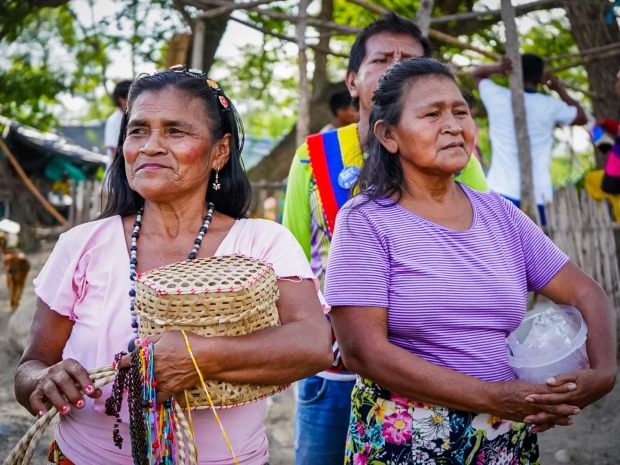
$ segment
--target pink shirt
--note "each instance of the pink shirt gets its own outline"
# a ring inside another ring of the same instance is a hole
[[[76,226],[61,236],[44,268],[34,282],[36,294],[53,310],[74,321],[74,327],[63,351],[63,359],[72,358],[88,369],[110,365],[116,353],[125,350],[132,335],[128,293],[129,285],[129,260],[121,217],[117,216]],[[126,408],[120,430],[125,442],[121,450],[114,446],[112,439],[114,419],[105,415],[105,401],[111,393],[111,384],[104,387],[102,397],[96,400],[85,397],[86,406],[82,409],[72,409],[72,413],[55,424],[55,437],[63,453],[77,465],[133,464],[129,439],[128,418]],[[299,277],[314,280],[318,290],[318,283],[314,277],[302,249],[289,231],[277,223],[265,220],[237,220],[214,255],[242,254],[272,263],[278,278]],[[218,411],[239,462],[245,465],[264,465],[268,460],[268,444],[265,434],[266,402],[265,400],[233,409]],[[200,410],[193,413],[200,464],[219,465],[230,465],[234,463],[211,410]]]

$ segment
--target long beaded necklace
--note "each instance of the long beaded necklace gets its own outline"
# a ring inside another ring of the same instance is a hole
[[[139,331],[139,326],[137,312],[135,308],[136,288],[135,282],[137,277],[136,267],[138,263],[137,258],[137,241],[139,234],[144,209],[141,207],[137,214],[136,220],[133,225],[134,229],[131,236],[130,259],[130,288],[129,292],[130,300],[131,324],[133,335],[128,347],[129,352],[135,351],[135,342],[138,337]],[[196,258],[199,249],[203,238],[207,232],[211,221],[214,208],[214,204],[209,201],[207,214],[205,218],[202,226],[196,239],[192,250],[188,255],[188,259],[192,260]]]
[[[152,343],[136,349],[136,342],[139,332],[139,325],[135,306],[136,288],[135,282],[138,276],[136,271],[137,261],[137,243],[143,212],[143,207],[138,212],[131,237],[130,258],[130,277],[131,285],[129,293],[133,337],[127,349],[133,354],[130,368],[120,370],[118,367],[124,352],[116,354],[114,364],[116,373],[111,396],[106,401],[106,414],[116,418],[113,430],[113,441],[118,448],[122,448],[123,439],[120,434],[119,426],[121,422],[120,412],[124,391],[128,391],[128,405],[130,412],[130,434],[134,463],[138,465],[173,465],[175,454],[175,437],[176,423],[173,416],[176,406],[176,400],[174,396],[166,400],[158,409],[156,405],[156,390],[157,382],[154,377],[154,347]],[[209,227],[214,209],[214,204],[209,201],[207,214],[191,251],[188,255],[189,260],[195,259],[203,238]]]

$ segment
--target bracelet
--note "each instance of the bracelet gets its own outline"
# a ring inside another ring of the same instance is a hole
[[[215,418],[221,430],[227,446],[233,457],[235,465],[239,465],[239,464],[229,440],[228,436],[219,418],[219,416],[214,406],[210,395],[208,391],[202,374],[200,370],[196,360],[192,352],[190,343],[185,331],[181,330],[182,333],[185,340],[188,353],[192,360],[194,366],[197,372],[203,389],[208,399],[209,405],[215,416]],[[190,408],[189,402],[187,403],[188,411]]]

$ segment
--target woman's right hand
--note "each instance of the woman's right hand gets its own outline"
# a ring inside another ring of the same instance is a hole
[[[79,409],[85,407],[83,393],[92,398],[99,398],[102,394],[100,389],[95,389],[86,369],[76,361],[72,359],[66,359],[46,369],[38,381],[35,389],[30,396],[30,403],[33,411],[38,413],[40,417],[47,412],[46,402],[50,402],[57,409],[60,414],[67,415],[71,412],[72,405]]]
[[[532,384],[517,380],[512,381],[489,383],[489,391],[488,395],[490,400],[489,413],[508,420],[519,422],[524,422],[526,418],[530,417],[527,422],[534,425],[532,432],[539,433],[551,428],[556,425],[569,426],[574,424],[570,416],[578,415],[581,410],[575,406],[562,403],[533,403],[525,400],[530,394],[562,394],[571,392],[577,389],[577,385],[571,382],[555,386],[547,384]]]

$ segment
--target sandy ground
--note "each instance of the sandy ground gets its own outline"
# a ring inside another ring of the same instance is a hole
[[[575,424],[571,427],[565,428],[559,427],[541,435],[540,440],[543,465],[553,465],[565,463],[584,465],[620,465],[620,377],[616,387],[610,395],[590,406],[575,418]],[[11,450],[30,426],[32,418],[16,401],[13,390],[13,376],[20,355],[11,351],[7,341],[6,328],[9,317],[9,309],[5,282],[3,275],[0,279],[0,458],[5,459]],[[293,436],[293,423],[294,401],[293,389],[273,397],[267,421],[267,434],[270,446],[270,465],[294,465]],[[35,298],[31,281],[36,275],[49,255],[53,244],[44,244],[43,251],[30,257],[32,269],[22,300],[22,305]],[[53,438],[49,430],[42,439],[31,465],[44,465],[47,448]]]

